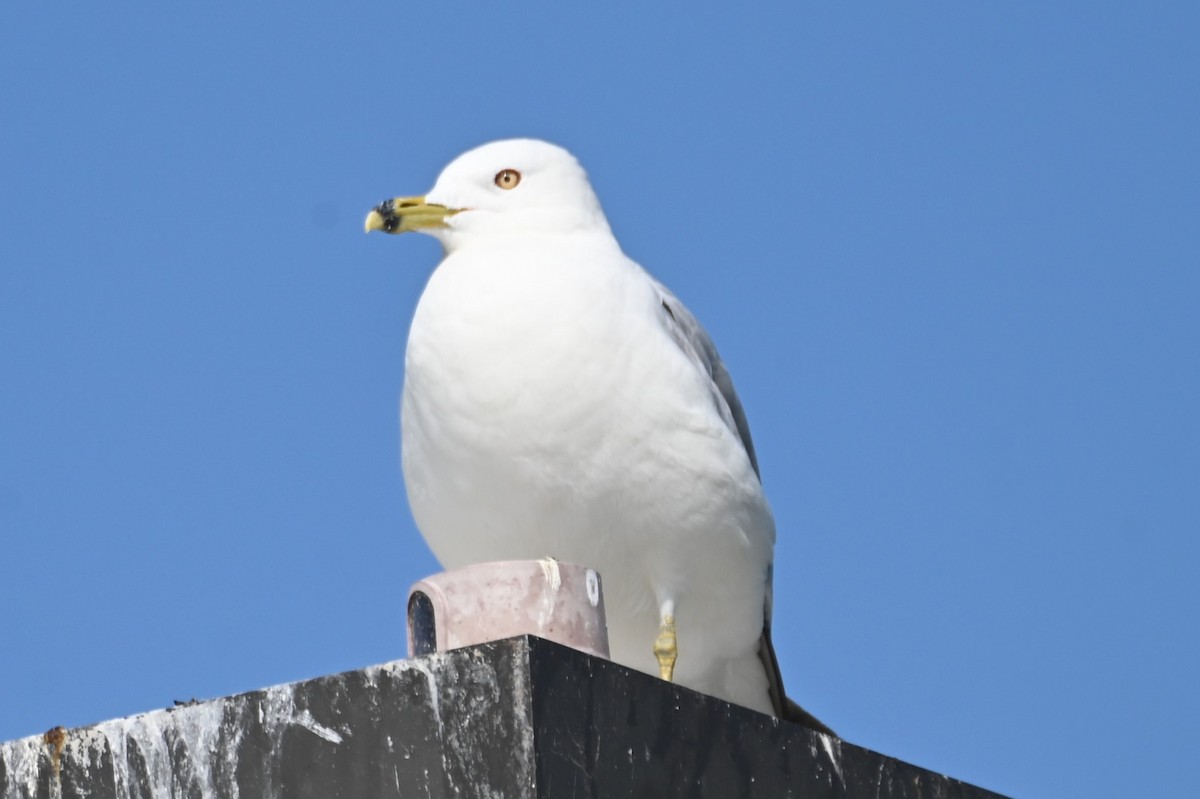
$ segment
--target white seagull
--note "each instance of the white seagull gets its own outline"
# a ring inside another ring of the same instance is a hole
[[[366,230],[429,233],[446,251],[419,300],[408,337],[401,416],[403,468],[412,514],[432,550],[447,569],[493,560],[555,558],[596,568],[604,581],[612,660],[751,709],[797,721],[825,733],[830,730],[785,697],[770,637],[774,521],[760,482],[747,421],[728,373],[708,335],[681,301],[620,250],[582,167],[569,152],[539,140],[490,142],[450,162],[426,196],[388,200],[369,212]]]

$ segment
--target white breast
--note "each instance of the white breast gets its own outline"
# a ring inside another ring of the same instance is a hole
[[[678,682],[765,710],[765,689],[729,687],[728,671],[754,651],[762,626],[764,585],[774,536],[773,520],[746,454],[713,405],[706,380],[665,331],[659,297],[645,274],[603,238],[570,243],[548,237],[537,246],[510,253],[497,246],[458,249],[438,267],[421,298],[410,333],[402,409],[403,461],[410,504],[421,532],[446,568],[490,560],[552,556],[599,569],[605,582],[613,659],[656,674],[651,649],[658,623],[657,604],[665,594],[676,597],[680,647]]]

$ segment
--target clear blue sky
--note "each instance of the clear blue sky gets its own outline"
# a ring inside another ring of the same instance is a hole
[[[746,404],[777,523],[777,640],[791,692],[851,741],[1020,797],[1182,795],[1196,789],[1190,768],[1200,741],[1200,543],[1200,13],[1194,3],[796,3],[741,12],[725,3],[656,11],[635,3],[586,14],[571,4],[240,3],[96,5],[8,1],[0,14],[0,740],[403,657],[402,603],[408,584],[438,568],[409,519],[398,462],[398,396],[408,319],[439,253],[433,240],[362,235],[363,214],[383,197],[424,191],[451,157],[486,140],[525,134],[564,144],[584,161],[624,247],[691,305],[718,342]]]

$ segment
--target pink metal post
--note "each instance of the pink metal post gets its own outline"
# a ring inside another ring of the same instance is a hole
[[[408,604],[408,656],[419,656],[529,633],[606,659],[609,655],[600,573],[585,567],[547,559],[530,561],[504,561],[478,564],[428,577],[411,586]]]

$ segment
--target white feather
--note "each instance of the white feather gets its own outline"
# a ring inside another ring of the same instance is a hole
[[[612,659],[653,674],[659,673],[652,651],[663,603],[674,602],[679,654],[674,678],[681,684],[764,712],[772,712],[767,673],[759,658],[775,530],[758,477],[742,409],[711,342],[683,305],[620,251],[582,169],[567,152],[543,142],[522,140],[485,144],[446,167],[426,200],[462,210],[433,233],[447,250],[420,299],[410,331],[402,407],[403,466],[412,511],[432,550],[448,569],[488,560],[553,557],[599,569],[604,581]],[[522,182],[511,191],[498,188],[492,179],[502,169],[518,169]]]

